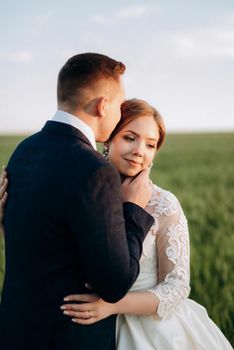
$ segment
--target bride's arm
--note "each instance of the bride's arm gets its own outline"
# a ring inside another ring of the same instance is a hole
[[[97,296],[83,295],[72,295],[65,301],[82,301],[86,303],[82,304],[65,304],[62,308],[66,315],[73,317],[73,321],[82,324],[91,324],[109,316],[113,314],[152,315],[157,315],[164,318],[172,312],[178,305],[183,300],[189,295],[190,288],[189,285],[189,237],[187,223],[186,219],[179,203],[173,195],[169,194],[165,201],[167,204],[163,208],[159,217],[159,227],[156,234],[157,264],[158,277],[156,286],[148,291],[136,292],[130,292],[123,298],[115,304],[106,303]]]
[[[157,309],[159,301],[154,295],[146,291],[141,291],[143,292],[130,292],[116,304],[114,308],[115,312],[115,314],[121,314],[142,315],[147,316],[155,314],[155,312]]]
[[[190,253],[189,242],[189,235],[187,221],[179,202],[173,194],[169,193],[165,196],[167,204],[159,217],[159,227],[156,238],[157,254],[158,263],[157,270],[158,272],[157,285],[149,290],[159,301],[157,312],[157,315],[163,318],[167,317],[170,313],[174,311],[183,300],[188,297],[190,290],[190,278],[189,257]]]
[[[158,305],[159,301],[154,295],[146,291],[140,292],[130,292],[124,297],[116,303],[110,303],[106,302],[98,296],[93,294],[73,295],[68,296],[64,301],[79,302],[83,302],[80,304],[68,303],[61,306],[61,308],[65,315],[72,317],[72,321],[76,323],[85,325],[89,325],[115,314],[145,315],[145,316],[154,315]]]

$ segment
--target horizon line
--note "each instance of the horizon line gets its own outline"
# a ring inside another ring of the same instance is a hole
[[[193,134],[216,133],[234,133],[234,128],[230,129],[190,129],[170,130],[166,131],[166,134]],[[32,130],[30,131],[6,131],[0,132],[0,137],[13,136],[11,137],[18,136],[26,136],[31,135],[40,131],[41,130]]]

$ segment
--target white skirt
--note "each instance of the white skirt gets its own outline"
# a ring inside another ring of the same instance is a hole
[[[194,301],[190,299],[185,299],[171,315],[164,319],[154,316],[145,316],[123,315],[118,316],[117,321],[116,334],[117,350],[229,350],[233,349],[232,347],[221,331],[209,317],[205,308]]]

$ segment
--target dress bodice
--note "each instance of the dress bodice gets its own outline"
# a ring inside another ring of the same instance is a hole
[[[143,248],[142,255],[140,261],[140,272],[138,277],[131,289],[131,291],[137,291],[149,289],[154,287],[157,283],[157,269],[156,246],[156,236],[153,234],[155,229],[154,224],[146,237],[143,244]]]

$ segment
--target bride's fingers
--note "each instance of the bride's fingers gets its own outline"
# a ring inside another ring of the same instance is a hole
[[[98,321],[94,318],[85,319],[77,318],[72,318],[72,320],[71,321],[78,324],[83,325],[90,325]]]
[[[88,310],[83,312],[71,311],[65,310],[63,313],[67,316],[68,316],[79,319],[87,319],[94,318],[94,315],[92,311]]]
[[[2,198],[1,200],[0,198],[0,212],[3,208],[4,209],[5,204],[7,199],[8,194],[9,193],[5,192]]]
[[[93,308],[93,304],[89,303],[84,303],[80,304],[65,304],[60,307],[61,310],[72,311],[86,312],[87,311]]]
[[[7,174],[4,165],[3,168],[1,169],[3,169],[1,174],[0,177],[0,187],[1,187],[4,181],[4,180],[7,176]]]
[[[6,178],[5,178],[2,183],[1,185],[0,183],[0,200],[2,200],[6,192],[7,187],[8,183],[8,179]]]
[[[97,301],[99,298],[100,297],[95,294],[77,294],[73,295],[69,295],[64,298],[64,301],[69,301],[86,302],[90,302]]]

